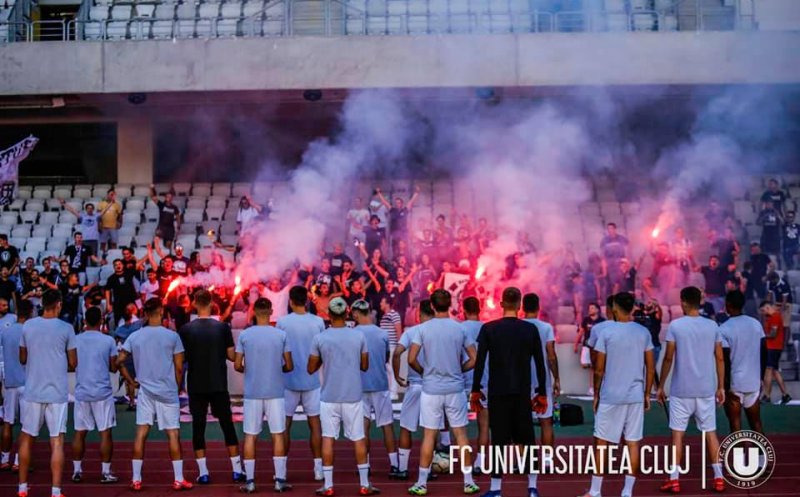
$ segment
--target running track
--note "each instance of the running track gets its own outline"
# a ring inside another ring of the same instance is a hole
[[[100,465],[97,444],[90,444],[83,462],[83,483],[73,484],[69,479],[73,465],[68,454],[63,490],[67,497],[101,497],[130,496],[127,486],[130,476],[131,442],[120,442],[115,445],[113,469],[122,481],[114,485],[102,485],[98,482]],[[774,435],[769,438],[775,447],[777,463],[772,478],[765,485],[749,492],[727,488],[726,495],[788,496],[800,494],[800,435]],[[144,497],[168,496],[176,493],[171,490],[172,470],[165,441],[148,442],[144,466]],[[207,458],[214,483],[207,486],[197,486],[187,495],[221,497],[239,495],[238,486],[230,483],[230,464],[221,442],[210,442]],[[294,441],[290,455],[288,477],[295,489],[286,495],[312,496],[320,484],[314,481],[311,474],[312,460],[306,441]],[[358,480],[351,444],[341,439],[337,442],[334,480],[337,496],[357,496]],[[371,458],[373,482],[388,497],[406,496],[406,489],[414,482],[387,480],[388,461],[380,440],[374,440]],[[549,475],[539,478],[539,488],[541,497],[581,495],[588,487],[589,477],[579,475]],[[30,479],[30,497],[45,497],[49,495],[48,447],[46,442],[37,442],[34,452],[35,469]],[[699,436],[691,438],[693,471],[681,478],[683,496],[708,496],[714,493],[701,490],[699,466],[700,455]],[[257,482],[260,494],[271,495],[272,464],[269,442],[260,442],[257,460]],[[429,496],[454,497],[460,495],[461,476],[446,475],[429,484]],[[660,496],[657,488],[662,476],[643,476],[637,481],[634,496]],[[526,497],[527,480],[514,476],[504,482],[503,497]],[[16,474],[0,473],[0,496],[14,496],[16,488]],[[193,480],[197,474],[190,443],[184,441],[184,471],[187,479]],[[619,495],[622,487],[622,477],[609,477],[604,483],[603,494],[607,496]],[[413,480],[416,475],[418,450],[415,444],[410,465]],[[586,438],[562,438],[559,443],[590,443]],[[646,443],[665,443],[667,439],[660,437],[645,438]],[[483,491],[488,489],[488,476],[477,480]]]

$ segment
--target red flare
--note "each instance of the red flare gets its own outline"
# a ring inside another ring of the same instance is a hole
[[[181,278],[177,278],[172,281],[168,287],[165,297],[167,296],[173,291],[180,286],[181,282]]]
[[[485,273],[486,268],[484,267],[486,266],[479,266],[476,271],[475,275],[475,279],[477,280],[481,278]]]

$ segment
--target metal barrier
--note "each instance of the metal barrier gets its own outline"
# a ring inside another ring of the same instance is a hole
[[[586,10],[551,12],[532,10],[514,11],[507,2],[501,10],[489,2],[473,9],[451,10],[450,4],[440,12],[431,10],[431,4],[421,0],[360,0],[363,9],[352,4],[350,0],[272,0],[258,13],[245,17],[219,17],[175,18],[133,17],[129,19],[90,20],[85,12],[84,18],[68,21],[12,21],[0,23],[0,43],[54,40],[137,40],[156,39],[282,36],[403,35],[475,33],[505,33],[718,30],[754,29],[756,25],[754,0],[736,0],[734,7],[709,9],[703,7],[700,0],[675,0],[669,7],[657,11],[632,9],[618,11]],[[274,12],[280,3],[280,15]]]
[[[29,34],[31,29],[31,26],[29,22],[10,21],[0,22],[0,43],[6,43],[22,41],[28,41]]]

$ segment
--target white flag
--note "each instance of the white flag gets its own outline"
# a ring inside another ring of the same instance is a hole
[[[18,169],[19,163],[27,157],[38,142],[38,138],[31,135],[9,148],[0,152],[0,206],[8,205],[15,199],[18,180]]]

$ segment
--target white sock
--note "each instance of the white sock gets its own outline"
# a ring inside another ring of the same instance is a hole
[[[363,487],[367,487],[370,485],[369,480],[369,468],[370,468],[369,464],[361,464],[357,465],[360,481],[360,485]]]
[[[73,461],[73,474],[82,472],[82,461]]]
[[[286,480],[287,472],[287,456],[278,457],[274,455],[273,460],[275,471],[275,476],[277,479]]]
[[[319,473],[323,472],[322,458],[314,458],[313,462],[314,466],[314,471],[315,473]]]
[[[631,497],[633,494],[633,488],[636,481],[636,477],[634,476],[626,475],[624,482],[624,487],[622,491],[622,496]]]
[[[51,487],[51,495],[54,497],[62,496],[61,495],[61,488],[59,487]]]
[[[451,444],[451,440],[450,433],[449,431],[441,431],[440,434],[440,443],[443,445],[447,446]]]
[[[398,467],[400,471],[408,471],[408,465],[410,457],[411,449],[406,449],[400,448],[399,450]]]
[[[483,455],[480,451],[480,448],[476,455],[475,453],[475,458],[473,463],[473,467],[477,469],[478,471],[482,472]]]
[[[723,476],[721,463],[714,463],[711,465],[714,473],[714,477],[717,478],[722,478]]]
[[[474,482],[472,472],[472,466],[465,466],[463,469],[463,473],[464,485],[473,484],[474,484]]]
[[[14,465],[19,465],[19,453],[15,454],[14,463]]]
[[[101,462],[102,472],[103,475],[111,474],[111,462]]]
[[[239,455],[236,456],[230,457],[231,464],[233,473],[234,472],[241,473],[243,472],[242,468],[241,459]]]
[[[538,473],[528,474],[528,488],[537,488],[538,477]]]
[[[198,468],[199,476],[202,476],[210,474],[209,473],[207,466],[207,461],[205,457],[201,458],[196,459],[196,464],[197,462]]]
[[[390,466],[395,467],[399,467],[398,454],[397,452],[393,452],[388,454],[388,455],[390,462]]]
[[[138,460],[134,459],[132,462],[132,481],[142,481],[142,472],[143,460]]]
[[[254,480],[255,462],[254,458],[249,460],[245,459],[244,462],[244,466],[247,480],[249,481]]]
[[[331,488],[333,485],[333,466],[322,466],[322,470],[324,478],[324,488]]]
[[[183,468],[183,460],[178,460],[176,461],[172,461],[174,476],[175,481],[184,481]]]
[[[9,462],[10,458],[10,452],[3,452],[1,453],[0,454],[0,464],[5,464]]]
[[[603,478],[604,477],[592,476],[591,481],[590,494],[594,496],[598,496],[600,495]]]
[[[680,475],[679,471],[680,470],[676,469],[670,473],[670,479],[673,480],[678,480]]]
[[[428,476],[430,472],[430,467],[426,468],[420,467],[419,470],[418,480],[417,481],[417,485],[426,486],[427,484]]]
[[[29,491],[28,490],[28,484],[26,483],[19,483],[18,487],[18,491],[21,493]]]
[[[490,480],[490,491],[494,491],[497,492],[501,491],[502,482],[502,478],[495,478],[493,476]]]

